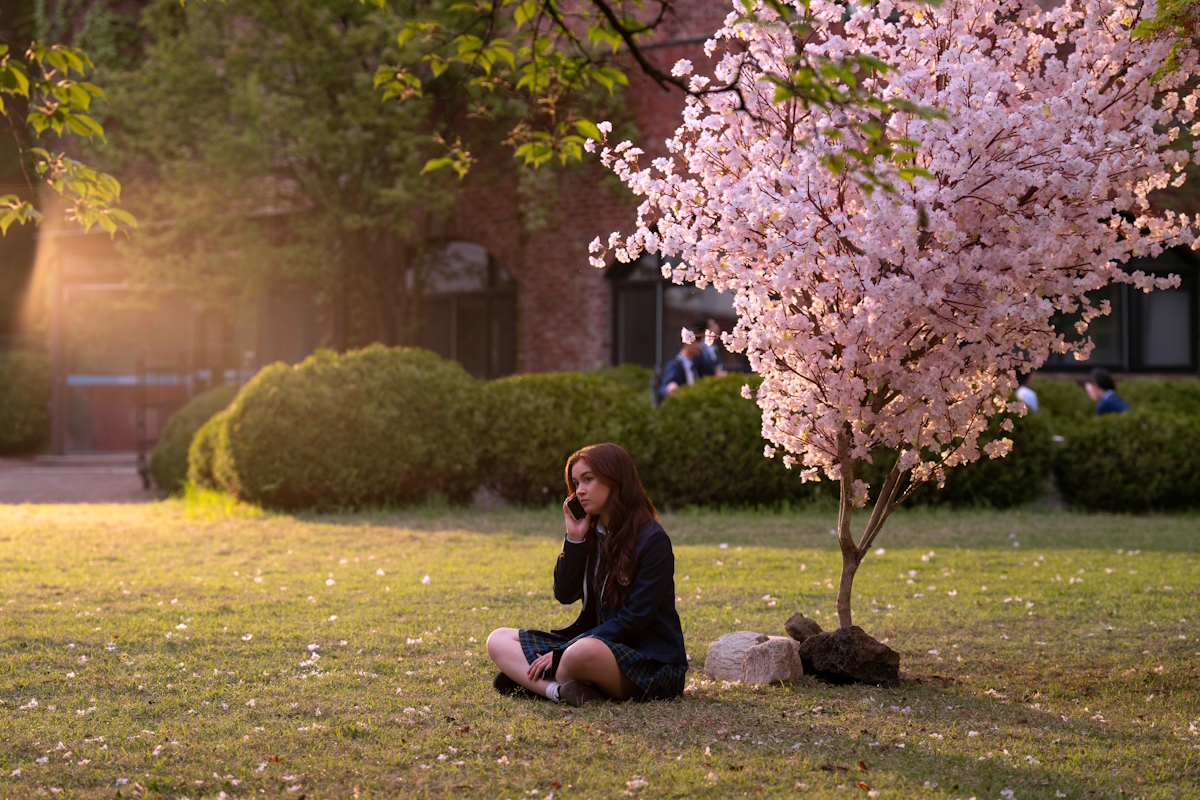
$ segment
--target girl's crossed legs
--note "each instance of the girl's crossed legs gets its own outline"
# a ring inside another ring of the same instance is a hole
[[[622,701],[632,699],[638,688],[620,671],[615,657],[609,647],[600,639],[586,638],[574,642],[563,652],[555,677],[559,684],[577,681],[594,687],[613,700]],[[544,697],[551,682],[541,677],[540,665],[544,658],[548,667],[548,659],[541,657],[531,665],[527,661],[519,640],[518,628],[498,628],[489,635],[486,645],[490,657],[502,672],[517,683]]]

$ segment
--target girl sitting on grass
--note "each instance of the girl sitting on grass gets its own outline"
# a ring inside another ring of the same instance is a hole
[[[671,544],[642,485],[630,455],[618,445],[607,443],[584,447],[569,458],[565,472],[569,495],[563,506],[567,534],[554,569],[553,596],[565,606],[582,599],[584,608],[576,622],[566,629],[549,632],[511,628],[497,628],[487,639],[488,653],[500,670],[493,684],[502,695],[535,693],[576,707],[595,700],[667,699],[682,695],[688,665],[679,616],[675,610],[674,561]],[[567,507],[572,498],[577,498],[587,513],[577,521]]]

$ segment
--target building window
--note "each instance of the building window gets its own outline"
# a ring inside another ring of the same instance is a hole
[[[446,358],[459,361],[469,374],[482,379],[491,379],[516,372],[517,332],[517,295],[515,282],[481,246],[466,242],[451,242],[435,260],[425,277],[421,300],[419,345]]]
[[[1140,270],[1159,276],[1174,274],[1181,276],[1181,285],[1177,288],[1146,293],[1127,285],[1111,285],[1088,295],[1094,303],[1108,299],[1111,313],[1092,322],[1088,332],[1095,345],[1089,360],[1077,362],[1072,355],[1052,354],[1045,364],[1046,371],[1065,372],[1085,372],[1097,366],[1122,373],[1194,373],[1198,371],[1198,311],[1200,304],[1197,260],[1187,248],[1173,248],[1157,258],[1132,260],[1125,268],[1129,271]],[[1074,326],[1079,314],[1055,316],[1054,322],[1056,329],[1075,339]]]
[[[737,320],[731,295],[719,292],[711,285],[702,290],[692,285],[678,285],[664,279],[661,272],[663,262],[656,253],[644,253],[639,259],[629,264],[614,263],[609,269],[608,276],[613,286],[613,338],[612,359],[614,365],[632,363],[658,370],[677,353],[681,345],[680,330],[701,318],[714,318],[725,332],[732,330]],[[737,354],[724,353],[725,367],[731,371],[740,371],[748,368],[744,358]]]

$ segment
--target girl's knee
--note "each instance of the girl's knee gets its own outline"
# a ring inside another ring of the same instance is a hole
[[[568,669],[575,668],[594,662],[599,655],[608,650],[607,645],[596,639],[586,638],[578,641],[569,646],[563,653],[560,664],[566,665]]]
[[[518,639],[517,629],[508,627],[504,627],[493,630],[488,637],[485,645],[489,655],[494,655],[497,649],[509,641],[514,641]]]

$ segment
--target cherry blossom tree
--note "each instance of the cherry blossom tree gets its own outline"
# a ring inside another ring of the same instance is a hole
[[[745,9],[740,1],[707,48],[723,52],[713,79],[740,83],[740,94],[691,95],[666,156],[641,165],[642,150],[627,142],[602,149],[602,159],[642,200],[634,233],[592,242],[593,264],[602,267],[609,250],[621,261],[651,250],[671,258],[663,276],[731,293],[740,320],[724,344],[746,354],[763,380],[757,392],[769,457],[777,451],[808,480],[840,480],[839,540],[843,562],[837,605],[841,627],[850,627],[853,577],[888,517],[917,486],[942,481],[946,468],[1008,453],[1012,441],[1002,436],[981,447],[978,439],[996,413],[1024,414],[1024,404],[1007,402],[1018,371],[1037,369],[1051,353],[1088,354],[1087,323],[1110,310],[1086,294],[1114,282],[1148,291],[1178,283],[1123,268],[1128,259],[1194,241],[1189,218],[1150,211],[1148,192],[1181,181],[1191,153],[1175,148],[1182,126],[1197,134],[1196,52],[1180,53],[1181,70],[1155,77],[1173,42],[1130,35],[1154,7],[1134,0],[1074,0],[1047,12],[1030,2],[948,1],[939,7],[890,1],[849,6],[823,0],[797,0],[793,6],[762,0]],[[881,101],[850,105],[823,105],[789,95],[785,80],[819,57],[852,63],[844,80]],[[880,486],[864,483],[862,467],[887,450],[900,454]],[[1078,337],[1066,337],[1051,324],[1054,314],[1078,314]],[[873,508],[857,542],[850,517],[874,495]],[[674,69],[699,88],[711,82],[682,61]],[[878,141],[903,143],[879,156]],[[904,112],[936,107],[942,115]]]

